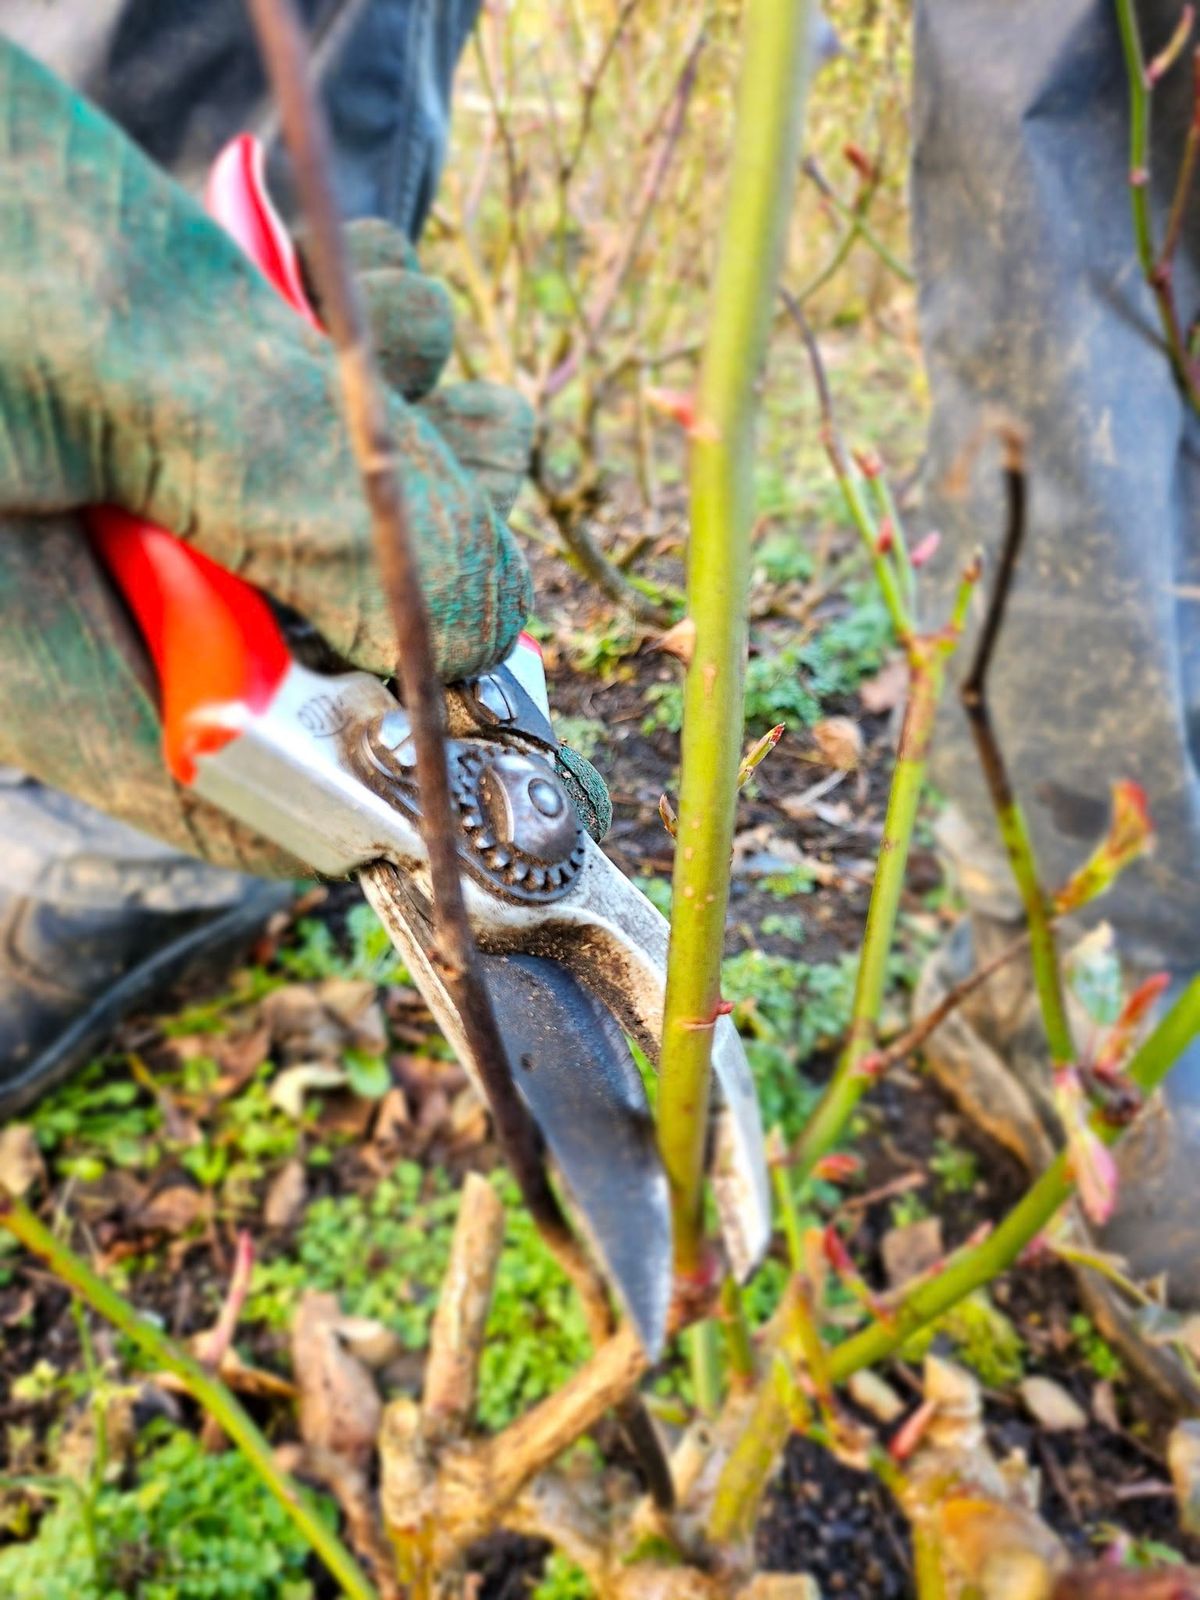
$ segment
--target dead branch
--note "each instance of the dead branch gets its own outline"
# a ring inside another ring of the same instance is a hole
[[[669,103],[668,121],[654,154],[647,167],[633,206],[624,244],[583,320],[581,331],[584,346],[590,352],[602,334],[639,249],[646,224],[657,202],[685,123],[687,107],[694,90],[700,57],[705,42],[707,19],[697,28],[690,42]],[[581,347],[577,345],[546,381],[541,398],[544,402],[553,399],[575,375],[581,358]]]
[[[478,1380],[478,1364],[504,1230],[504,1209],[491,1183],[472,1172],[465,1179],[449,1262],[442,1284],[432,1329],[426,1364],[422,1407],[424,1436],[432,1443],[444,1443],[462,1434],[473,1413]]]

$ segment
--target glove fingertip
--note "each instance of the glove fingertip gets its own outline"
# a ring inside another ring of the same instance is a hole
[[[578,752],[564,744],[557,749],[555,762],[557,774],[567,791],[586,830],[595,842],[599,843],[608,832],[612,822],[612,803],[606,785],[595,767]]]

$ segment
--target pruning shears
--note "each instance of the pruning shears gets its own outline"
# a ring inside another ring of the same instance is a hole
[[[668,1191],[642,1078],[628,1039],[655,1060],[662,1026],[668,923],[587,836],[554,769],[555,739],[538,647],[525,635],[506,663],[482,677],[446,689],[447,749],[467,907],[515,1085],[528,1107],[578,1217],[651,1359],[663,1348],[671,1286],[672,1241]],[[429,883],[409,719],[389,687],[365,672],[320,675],[298,661],[264,595],[167,532],[108,506],[89,511],[89,533],[142,631],[159,676],[165,760],[176,779],[326,877],[356,876],[444,1033],[477,1085],[479,1079],[456,1011],[432,959]],[[716,1020],[712,1055],[718,1090],[711,1140],[710,1174],[730,1265],[743,1278],[760,1261],[770,1235],[769,1192],[757,1095],[742,1046],[729,1017]],[[294,248],[264,189],[262,147],[244,135],[225,148],[210,174],[208,209],[302,317],[320,326],[306,295]]]

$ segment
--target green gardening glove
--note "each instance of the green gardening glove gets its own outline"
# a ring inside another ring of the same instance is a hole
[[[374,574],[368,517],[343,423],[333,349],[292,312],[217,226],[110,123],[14,47],[0,43],[0,759],[198,855],[257,871],[290,872],[297,865],[176,787],[163,771],[153,683],[140,642],[91,556],[74,513],[86,505],[110,502],[167,527],[308,618],[336,653],[367,670],[390,675],[398,655],[390,617]],[[487,667],[507,654],[529,606],[528,572],[503,523],[529,452],[530,422],[524,403],[487,385],[454,385],[432,392],[451,344],[449,303],[443,289],[420,275],[393,229],[360,224],[352,241],[386,374],[398,390],[391,408],[440,672],[448,681]]]

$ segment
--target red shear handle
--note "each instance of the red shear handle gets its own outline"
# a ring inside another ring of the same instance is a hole
[[[230,708],[240,704],[256,712],[267,707],[289,664],[291,655],[262,593],[166,531],[111,506],[89,509],[85,517],[94,545],[131,608],[152,655],[160,682],[165,760],[172,774],[184,784],[193,781],[196,756],[217,750],[237,735]],[[206,194],[207,209],[232,235],[283,297],[315,328],[320,325],[305,294],[294,248],[264,189],[262,146],[245,134],[232,141],[214,163]]]
[[[291,663],[288,648],[269,606],[259,591],[167,532],[113,507],[98,507],[88,512],[89,532],[110,573],[130,603],[154,661],[160,684],[165,759],[172,774],[184,784],[193,781],[195,757],[217,750],[237,734],[236,724],[229,724],[229,708],[241,704],[253,712],[265,709]]]

